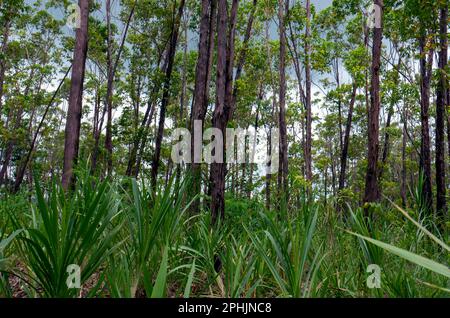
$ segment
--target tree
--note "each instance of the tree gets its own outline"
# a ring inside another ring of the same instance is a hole
[[[156,177],[157,179],[159,165],[164,128],[166,114],[166,110],[169,102],[170,94],[170,85],[174,61],[177,46],[178,42],[178,35],[184,8],[185,4],[185,0],[181,0],[179,5],[177,14],[172,28],[170,44],[168,52],[168,59],[167,66],[163,88],[163,95],[162,97],[160,113],[158,129],[156,139],[155,152],[152,164],[151,178],[153,187],[156,188]]]
[[[445,149],[445,119],[446,107],[449,102],[447,99],[448,83],[448,79],[446,74],[448,47],[447,33],[448,23],[448,5],[447,1],[442,1],[440,11],[440,29],[439,36],[440,42],[439,63],[439,82],[437,87],[436,100],[436,160],[435,158],[437,194],[436,193],[437,204],[436,209],[439,216],[444,220],[447,213],[446,192]]]
[[[284,198],[288,201],[287,193],[288,179],[288,146],[287,139],[286,116],[286,91],[287,87],[286,80],[286,42],[285,19],[285,15],[289,5],[287,1],[279,0],[278,5],[279,31],[280,45],[280,49],[279,53],[280,57],[279,68],[279,123],[280,134],[279,159],[278,185],[283,194],[287,196]]]
[[[430,89],[434,56],[434,49],[428,46],[430,38],[427,39],[426,31],[422,28],[422,33],[419,38],[420,60],[419,62],[420,66],[420,94],[421,98],[420,102],[421,106],[421,137],[420,160],[420,170],[424,178],[422,190],[424,198],[424,208],[431,212],[433,207],[432,192],[431,169],[431,159],[430,140],[429,121]]]
[[[204,123],[209,100],[209,90],[212,68],[212,63],[214,47],[215,29],[217,18],[216,9],[217,11],[217,0],[202,0],[202,9],[200,26],[199,47],[198,59],[196,69],[194,93],[190,124],[192,140],[191,141],[191,155],[192,165],[191,165],[193,180],[192,196],[199,195],[201,186],[201,170],[199,154],[195,154],[195,121],[201,121],[203,130]],[[199,207],[199,198],[196,198],[192,205],[192,211],[198,211]]]
[[[217,60],[216,91],[216,103],[212,120],[212,126],[221,131],[223,137],[226,135],[226,127],[229,120],[232,115],[231,110],[233,83],[234,50],[237,12],[238,6],[238,0],[233,0],[229,18],[228,15],[228,6],[226,0],[218,0],[217,48]],[[213,223],[216,223],[219,218],[224,218],[225,214],[225,187],[226,165],[221,159],[222,162],[213,162],[211,165],[210,179],[211,185],[211,212]],[[222,154],[225,155],[225,138],[223,138],[222,146]]]
[[[384,0],[374,0],[374,4],[376,13],[375,19],[380,19],[375,22],[375,27],[373,31],[372,63],[371,70],[370,102],[370,106],[368,122],[368,162],[366,174],[364,202],[367,203],[378,201],[380,193],[379,188],[377,167],[378,165],[379,141],[379,117],[381,100],[380,102],[380,74],[382,47],[383,27],[382,29],[383,18]]]
[[[68,106],[65,134],[64,159],[63,163],[62,186],[67,190],[73,182],[73,168],[77,161],[80,138],[80,131],[82,110],[83,88],[88,45],[88,31],[89,9],[89,0],[79,0],[80,14],[80,28],[76,30],[76,35],[73,62],[72,63],[72,70],[71,85]]]
[[[135,1],[130,11],[130,13],[126,22],[122,40],[118,49],[115,61],[113,59],[113,40],[111,18],[111,0],[106,0],[106,11],[108,35],[107,42],[107,88],[106,97],[107,121],[106,130],[105,147],[107,151],[107,171],[110,176],[112,172],[112,153],[113,149],[112,138],[112,115],[113,101],[114,83],[115,77],[128,32],[129,28],[135,9],[137,0]]]
[[[311,87],[312,83],[311,72],[311,4],[310,0],[306,0],[306,14],[305,49],[305,62],[306,100],[306,123],[305,154],[305,173],[307,181],[312,182],[312,115],[312,96]]]

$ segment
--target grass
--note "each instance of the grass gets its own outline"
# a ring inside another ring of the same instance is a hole
[[[348,210],[348,218],[340,219],[331,205],[323,205],[320,201],[310,203],[302,196],[298,198],[296,207],[279,211],[268,211],[255,200],[239,199],[239,204],[230,203],[225,222],[212,226],[209,213],[202,211],[194,215],[189,211],[190,201],[185,195],[190,184],[188,179],[181,182],[170,180],[154,193],[146,182],[127,179],[111,182],[100,182],[86,174],[80,173],[76,187],[69,193],[65,193],[57,183],[37,184],[33,193],[5,197],[0,206],[0,297],[13,297],[19,285],[28,297],[279,297],[448,297],[448,247],[436,227],[425,227],[415,219],[415,210],[407,211],[389,203],[374,208],[374,217],[365,218],[362,209]],[[82,289],[67,288],[67,267],[72,264],[80,265]],[[378,264],[381,268],[381,288],[368,289],[366,282],[369,275],[366,271],[369,264]],[[21,284],[11,284],[18,279]]]

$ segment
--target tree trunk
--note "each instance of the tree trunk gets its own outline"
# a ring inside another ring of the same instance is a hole
[[[196,120],[201,121],[203,131],[205,116],[207,111],[209,96],[210,75],[212,66],[211,62],[213,56],[215,27],[217,16],[216,12],[217,6],[217,0],[202,0],[202,12],[200,26],[199,53],[196,69],[194,96],[194,102],[191,114],[191,159],[192,163],[191,167],[192,171],[193,183],[191,195],[192,197],[200,194],[201,188],[201,153],[195,154],[195,148],[194,133],[194,125]],[[198,196],[193,202],[191,208],[194,212],[199,210],[200,204],[200,199]]]
[[[62,179],[62,186],[67,191],[69,187],[73,182],[73,168],[77,161],[79,144],[79,139],[81,122],[82,108],[83,85],[85,72],[85,64],[87,55],[88,41],[88,27],[89,5],[89,0],[79,0],[79,4],[81,11],[81,20],[80,27],[76,32],[76,36],[72,71],[71,84],[67,117],[65,132],[65,138],[64,159]]]
[[[440,79],[437,88],[436,113],[436,156],[435,160],[436,172],[437,200],[437,204],[436,208],[437,214],[443,221],[447,214],[446,191],[445,150],[445,116],[447,101],[448,79],[446,75],[447,59],[448,47],[447,40],[448,6],[445,2],[440,11],[440,42],[439,63]]]
[[[107,95],[106,93],[107,120],[105,142],[105,148],[107,151],[107,174],[111,176],[113,166],[112,155],[113,150],[112,137],[112,114],[113,102],[114,82],[115,76],[129,28],[131,20],[134,14],[136,3],[136,1],[131,9],[125,28],[123,37],[117,53],[115,61],[113,61],[113,54],[112,50],[113,42],[111,24],[111,0],[106,0],[106,11],[108,34],[107,57]]]
[[[390,148],[390,138],[389,129],[391,125],[392,117],[394,114],[395,99],[389,107],[387,119],[385,127],[385,132],[383,148],[382,156],[381,165],[379,172],[378,180],[381,180],[389,155]],[[395,90],[398,85],[399,79],[399,75],[401,64],[401,57],[400,55],[397,66],[395,69],[396,71],[394,82],[394,84]]]
[[[422,35],[419,40],[420,52],[420,77],[421,75],[420,83],[421,105],[421,140],[420,163],[420,170],[423,174],[424,180],[423,184],[424,206],[428,211],[432,211],[433,205],[432,194],[431,171],[431,154],[430,145],[429,122],[430,91],[431,78],[431,74],[433,62],[433,51],[431,48],[428,53],[426,51],[426,35]],[[428,55],[428,62],[427,59],[427,55]]]
[[[251,155],[249,164],[250,166],[249,176],[249,180],[247,188],[247,199],[251,199],[252,190],[253,186],[253,177],[255,164],[254,164],[256,152],[257,141],[257,136],[259,125],[259,106],[262,102],[264,97],[263,88],[262,90],[262,85],[261,83],[260,93],[259,93],[257,110],[256,111],[255,123],[254,125],[255,131],[254,138],[251,144],[252,148],[251,149]]]
[[[279,29],[280,44],[279,77],[279,126],[280,132],[279,161],[278,185],[281,192],[279,193],[285,195],[284,200],[288,203],[288,192],[287,188],[288,186],[287,182],[288,176],[288,147],[287,138],[286,115],[286,91],[287,87],[286,82],[286,43],[285,20],[285,16],[288,6],[288,2],[282,0],[278,0],[278,7]]]
[[[238,0],[233,0],[229,19],[227,12],[227,0],[218,0],[218,7],[217,44],[217,66],[216,89],[216,104],[211,125],[222,132],[223,139],[222,152],[224,160],[225,158],[225,144],[226,128],[228,120],[232,117],[231,109],[233,85],[234,44],[235,37]],[[211,164],[210,182],[211,184],[211,211],[213,224],[217,222],[218,218],[224,218],[225,214],[225,185],[226,167],[225,160],[221,162],[215,162]]]
[[[347,121],[346,123],[344,139],[341,153],[340,164],[341,170],[340,168],[339,183],[339,191],[343,190],[345,186],[346,172],[348,152],[350,137],[353,115],[354,106],[356,99],[357,89],[357,85],[354,81],[353,86],[352,93],[347,116]]]
[[[305,65],[306,87],[306,128],[305,151],[305,165],[306,181],[312,182],[312,117],[311,84],[312,86],[311,71],[311,7],[310,0],[306,0],[306,23],[305,46]]]
[[[163,93],[159,121],[158,129],[156,139],[155,152],[154,157],[152,162],[151,179],[152,185],[155,190],[156,187],[160,156],[162,143],[164,130],[165,119],[167,107],[169,103],[170,93],[170,85],[174,62],[175,55],[178,42],[178,37],[180,24],[184,9],[185,4],[185,0],[181,0],[178,10],[178,13],[172,27],[170,44],[168,54],[168,62],[165,76],[165,80],[163,86]]]
[[[377,167],[378,163],[379,141],[379,117],[381,100],[380,99],[380,73],[383,29],[382,28],[382,22],[384,5],[383,0],[374,0],[374,6],[379,9],[380,26],[379,24],[374,28],[373,35],[372,63],[371,72],[370,104],[368,127],[368,164],[366,176],[364,202],[376,202],[379,198],[379,189]]]
[[[401,183],[401,187],[400,191],[402,202],[402,208],[406,208],[407,197],[406,194],[407,193],[406,188],[407,167],[406,166],[406,157],[407,135],[407,113],[406,104],[404,104],[403,128],[402,145],[402,162]]]

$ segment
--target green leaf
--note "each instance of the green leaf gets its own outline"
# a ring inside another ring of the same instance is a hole
[[[450,278],[450,269],[446,266],[424,257],[405,250],[386,243],[363,236],[353,232],[347,231],[349,233],[365,240],[386,250],[391,253],[403,258],[424,268],[426,268],[434,272],[447,277]]]
[[[165,294],[166,286],[167,275],[168,263],[168,251],[167,246],[164,250],[164,252],[160,267],[158,273],[153,290],[152,291],[151,298],[163,298]]]
[[[194,276],[196,267],[195,266],[195,258],[192,264],[191,268],[187,281],[185,288],[183,297],[185,298],[189,298],[190,296],[191,289]]]

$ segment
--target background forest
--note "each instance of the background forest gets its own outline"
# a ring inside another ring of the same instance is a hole
[[[446,297],[450,294],[448,192],[450,181],[450,102],[448,54],[448,0],[77,0],[0,0],[0,297]],[[244,137],[246,163],[175,163],[172,159],[174,129],[183,127],[193,132],[195,121],[224,133],[228,127],[256,131],[265,138]],[[278,152],[277,172],[273,175],[250,160],[253,145],[262,145],[267,156]],[[269,142],[276,131],[280,135],[277,143]]]

